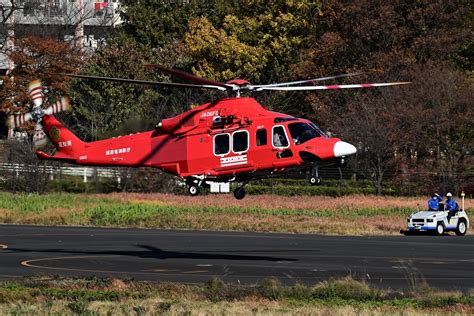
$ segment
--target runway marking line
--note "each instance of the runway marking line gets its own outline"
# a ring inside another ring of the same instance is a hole
[[[43,266],[39,265],[31,264],[33,262],[37,262],[53,260],[74,259],[95,258],[112,257],[114,256],[69,256],[65,257],[53,257],[37,259],[26,260],[19,263],[23,266],[27,267],[38,268],[56,270],[77,271],[92,272],[96,272],[109,273],[114,271],[99,270],[83,269],[65,268],[59,267]]]
[[[34,262],[38,262],[52,260],[77,259],[94,258],[98,258],[117,257],[110,254],[110,256],[77,256],[57,257],[53,257],[36,259],[26,260],[21,262],[20,264],[25,267],[45,269],[78,272],[108,273],[121,274],[153,274],[153,272],[127,271],[100,270],[77,268],[79,269],[71,268],[44,266],[32,264]],[[172,275],[182,275],[182,273],[159,273],[157,274]],[[191,273],[204,272],[209,272],[207,271],[191,271]]]
[[[47,269],[68,271],[81,272],[86,272],[124,274],[154,274],[150,272],[116,271],[99,270],[87,269],[77,269],[69,268],[53,267],[43,266],[31,264],[31,262],[37,262],[51,260],[73,259],[90,258],[97,258],[116,257],[114,256],[71,256],[67,257],[56,257],[36,259],[22,261],[21,264],[26,267],[38,268]],[[430,280],[446,280],[444,279],[450,280],[463,279],[461,280],[470,279],[474,279],[474,277],[434,277],[430,278],[424,278]],[[175,273],[162,273],[165,275],[175,275],[190,274],[205,273],[210,271],[187,271],[189,272]],[[384,280],[405,280],[405,277],[385,277]],[[248,278],[252,278],[255,276],[239,275],[233,275],[234,277],[242,279]],[[299,276],[298,279],[314,279],[314,276]]]
[[[141,270],[144,272],[176,272],[180,270],[172,269],[151,269],[149,270]]]
[[[43,269],[68,271],[79,272],[105,273],[124,274],[153,274],[153,272],[137,271],[122,271],[106,270],[102,270],[74,268],[43,266],[35,264],[33,263],[38,262],[53,260],[71,260],[93,258],[102,258],[117,257],[114,255],[104,256],[90,255],[88,256],[76,256],[54,257],[43,258],[26,260],[21,262],[21,265],[26,267]],[[158,274],[169,275],[197,274],[200,273],[207,273],[210,271],[199,270],[195,271],[190,271],[179,273],[159,273],[158,271],[154,272]],[[428,280],[442,280],[446,279],[450,280],[463,279],[474,279],[474,277],[467,277],[437,277],[425,278]],[[382,279],[391,280],[403,280],[407,278],[403,277],[386,277]],[[246,278],[254,276],[238,275],[234,275],[234,277]],[[309,277],[303,276],[296,277],[300,279],[314,278],[314,276]],[[469,260],[461,260],[464,261],[471,261]]]

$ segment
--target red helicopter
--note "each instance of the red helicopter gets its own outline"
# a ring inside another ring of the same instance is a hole
[[[39,80],[30,83],[29,91],[34,104],[30,113],[13,115],[10,119],[11,128],[15,128],[29,121],[36,123],[33,139],[35,146],[43,145],[48,137],[57,150],[53,155],[37,150],[37,156],[41,159],[62,160],[73,164],[98,166],[155,167],[186,180],[188,194],[195,196],[199,194],[202,187],[210,187],[212,192],[229,192],[229,183],[234,182],[241,184],[234,191],[235,198],[242,199],[245,195],[244,185],[251,180],[291,168],[296,168],[307,171],[310,184],[315,185],[322,183],[317,170],[321,164],[344,166],[348,157],[356,153],[356,147],[338,138],[330,137],[315,124],[308,120],[267,110],[252,97],[241,97],[244,93],[268,90],[275,91],[316,90],[378,87],[405,84],[410,82],[336,85],[313,85],[319,81],[347,77],[355,74],[350,74],[275,84],[253,85],[245,80],[236,79],[223,83],[203,78],[180,71],[153,66],[163,72],[192,83],[174,83],[67,74],[71,77],[167,87],[210,89],[231,92],[233,96],[208,103],[194,108],[177,116],[161,120],[156,126],[155,130],[91,142],[82,141],[55,118],[53,114],[70,109],[68,98],[64,98],[43,110],[43,88]]]

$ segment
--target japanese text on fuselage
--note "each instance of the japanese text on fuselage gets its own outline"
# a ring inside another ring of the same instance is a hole
[[[106,150],[106,155],[112,155],[128,153],[131,151],[131,148],[129,147],[125,148],[115,149],[110,150]]]

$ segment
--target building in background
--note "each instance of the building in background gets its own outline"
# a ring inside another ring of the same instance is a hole
[[[0,0],[0,77],[7,74],[14,66],[6,55],[8,51],[14,49],[14,38],[33,35],[53,37],[83,48],[86,52],[95,50],[100,44],[104,42],[115,26],[121,24],[119,0]],[[0,142],[13,133],[6,128],[6,114],[0,111]],[[0,143],[0,156],[2,151]],[[0,85],[3,83],[0,78]]]
[[[7,50],[12,48],[14,37],[34,35],[54,37],[66,41],[71,41],[87,50],[95,50],[111,32],[113,28],[121,23],[120,14],[120,5],[118,0],[0,0],[0,24],[0,75],[5,74],[12,66],[5,54]]]

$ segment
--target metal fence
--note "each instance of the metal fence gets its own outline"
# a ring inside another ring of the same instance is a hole
[[[52,178],[57,175],[64,175],[79,176],[83,178],[83,182],[87,183],[89,178],[95,177],[110,178],[116,178],[120,183],[120,176],[121,174],[119,170],[111,168],[103,168],[80,166],[56,166],[50,165],[34,166],[25,164],[13,163],[0,163],[0,171],[14,173],[17,177],[22,173],[31,171],[33,167],[39,169],[38,171],[43,172],[41,173],[50,174]]]

